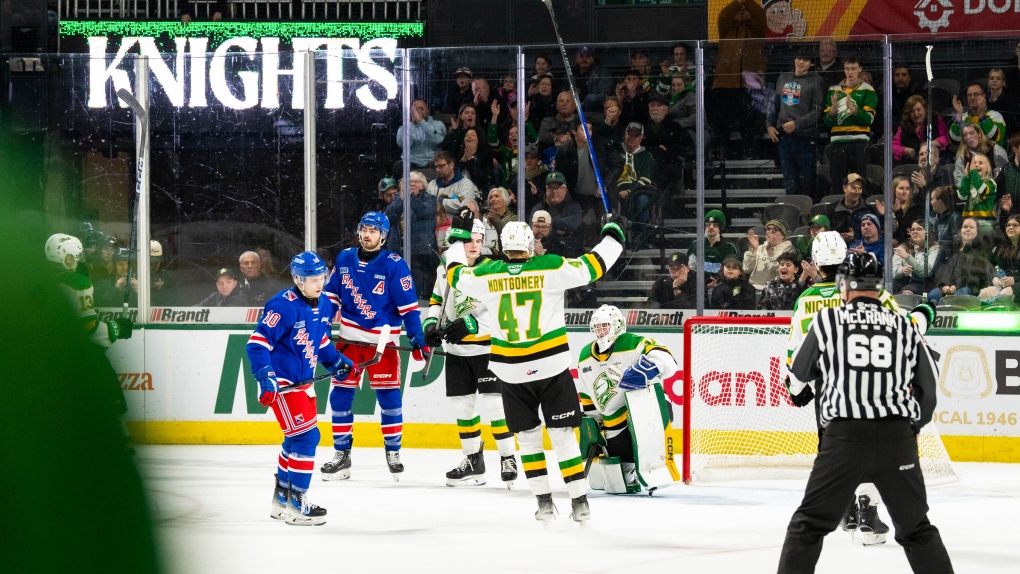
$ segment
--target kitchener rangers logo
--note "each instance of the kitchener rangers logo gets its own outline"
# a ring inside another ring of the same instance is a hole
[[[950,0],[920,0],[915,7],[914,13],[918,18],[918,24],[920,28],[928,28],[932,34],[936,34],[941,27],[949,27],[949,16],[955,12],[954,8]]]

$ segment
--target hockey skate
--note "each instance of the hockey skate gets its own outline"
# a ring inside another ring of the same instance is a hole
[[[484,445],[482,445],[477,453],[469,455],[461,462],[459,466],[446,473],[447,481],[447,485],[452,487],[463,486],[480,486],[485,484],[485,467],[483,453]]]
[[[289,489],[279,485],[278,477],[274,482],[275,487],[272,502],[270,517],[273,519],[284,519],[287,512],[287,506],[289,493]]]
[[[889,527],[879,518],[877,505],[872,505],[870,499],[866,494],[859,497],[859,531],[862,536],[863,545],[867,546],[885,544]]]
[[[513,490],[514,482],[518,476],[516,460],[514,455],[510,455],[501,457],[501,479],[509,490]]]
[[[400,452],[395,450],[396,451],[386,451],[386,461],[389,469],[395,481],[399,483],[399,474],[404,472],[404,466],[400,460]]]
[[[558,511],[553,502],[551,494],[545,494],[541,495],[537,495],[538,505],[538,509],[535,513],[535,519],[547,525],[551,523]]]
[[[285,520],[287,525],[308,526],[317,526],[326,523],[326,509],[308,502],[306,493],[294,491],[290,491],[289,496],[289,503],[287,507],[287,514]]]
[[[585,494],[571,500],[571,504],[572,510],[570,516],[571,520],[580,524],[583,526],[590,518],[590,510]]]
[[[351,475],[351,466],[350,449],[345,449],[336,451],[333,459],[323,465],[321,468],[322,477],[323,481],[332,481],[349,479]]]
[[[859,511],[856,497],[854,497],[840,524],[842,530],[850,533],[851,537],[853,537],[853,533],[858,529],[859,519]]]

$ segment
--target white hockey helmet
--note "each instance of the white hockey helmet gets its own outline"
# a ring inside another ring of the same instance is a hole
[[[620,335],[626,332],[626,323],[621,312],[616,306],[610,305],[603,305],[594,311],[589,324],[591,332],[595,335],[599,351],[604,352],[612,346]]]
[[[500,238],[503,251],[522,251],[527,252],[529,257],[533,256],[535,240],[533,232],[526,223],[517,221],[507,222],[502,231]]]
[[[847,246],[841,235],[836,231],[825,231],[817,235],[813,240],[811,253],[813,263],[817,266],[824,266],[839,265],[845,260],[847,252]]]
[[[74,270],[81,259],[84,250],[81,242],[78,238],[66,234],[58,233],[49,237],[45,245],[45,254],[48,261],[58,264],[69,270]]]

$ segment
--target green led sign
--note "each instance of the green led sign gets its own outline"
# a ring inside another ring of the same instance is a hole
[[[421,38],[423,34],[423,23],[418,22],[404,23],[378,22],[232,22],[193,22],[186,24],[175,21],[61,21],[59,29],[60,35],[67,37],[121,36],[130,37],[167,37],[171,39],[181,37],[208,37],[214,45],[232,37],[250,37],[254,38],[277,37],[287,42],[295,38],[358,38],[365,40],[380,38]]]

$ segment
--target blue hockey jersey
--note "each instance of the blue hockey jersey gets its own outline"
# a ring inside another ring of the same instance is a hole
[[[398,254],[383,250],[369,262],[359,260],[357,248],[348,248],[340,253],[324,291],[334,306],[334,310],[339,309],[340,337],[348,340],[375,343],[378,339],[381,325],[389,325],[392,330],[391,339],[395,344],[399,342],[401,323],[405,326],[408,337],[413,338],[423,333],[415,288],[408,265]]]
[[[310,379],[314,376],[316,365],[320,354],[325,362],[332,363],[338,358],[338,352],[330,340],[332,323],[333,307],[325,294],[320,295],[317,306],[313,308],[298,294],[296,286],[276,294],[266,303],[263,318],[249,338],[246,349],[254,373],[266,366],[271,366],[281,387]],[[313,393],[313,386],[305,385],[305,392]]]

